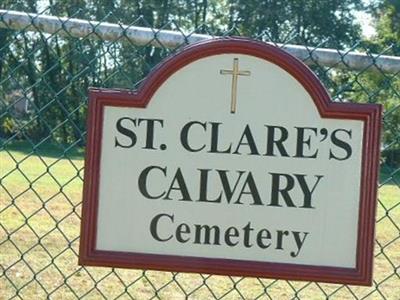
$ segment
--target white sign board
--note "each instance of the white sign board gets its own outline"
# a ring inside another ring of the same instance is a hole
[[[379,106],[332,103],[323,87],[307,67],[281,50],[256,42],[241,39],[213,41],[190,47],[165,62],[151,74],[138,92],[92,89],[85,177],[84,222],[82,228],[81,263],[86,264],[239,275],[261,276],[278,278],[367,284],[371,282],[372,249],[378,158]]]

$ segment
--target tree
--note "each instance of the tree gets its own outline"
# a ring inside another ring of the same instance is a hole
[[[394,75],[385,74],[375,81],[381,87],[386,85],[387,87],[381,97],[386,110],[385,119],[385,128],[384,135],[385,149],[383,154],[388,164],[400,166],[400,147],[399,143],[391,144],[390,141],[400,141],[400,78],[399,73]],[[396,0],[382,0],[371,7],[375,19],[377,31],[377,35],[371,40],[371,44],[379,51],[384,51],[390,46],[391,50],[390,54],[400,56],[400,1]]]
[[[266,32],[272,41],[284,41],[289,36],[296,36],[295,40],[300,43],[315,46],[326,40],[324,46],[340,48],[346,45],[351,45],[360,38],[360,26],[354,22],[354,11],[363,9],[362,0],[290,0],[286,1],[276,0],[229,0],[230,11],[229,12],[231,26],[236,25],[242,34],[250,36],[255,36],[260,35]]]
[[[35,142],[46,140],[51,136],[51,140],[64,144],[84,143],[81,134],[85,131],[86,117],[85,102],[88,86],[135,88],[137,83],[163,58],[167,56],[170,50],[149,45],[142,47],[134,45],[125,39],[115,42],[110,42],[88,38],[79,39],[65,36],[26,32],[19,33],[2,29],[0,39],[7,45],[0,49],[0,77],[7,70],[12,72],[13,80],[4,80],[0,92],[6,94],[14,90],[24,90],[32,92],[34,111],[27,122],[29,126],[17,126],[16,130],[20,136],[31,139]],[[236,28],[231,33],[255,37],[261,35],[277,42],[285,40],[287,36],[297,36],[295,42],[317,45],[328,40],[323,46],[343,47],[350,45],[359,37],[360,27],[353,22],[352,11],[362,8],[362,0],[289,0],[285,1],[273,0],[214,0],[95,0],[49,0],[50,5],[46,13],[62,17],[69,17],[148,27],[159,28],[181,30],[187,34],[194,32],[208,32],[221,35],[231,28]],[[9,3],[8,8],[31,12],[35,12],[43,5],[43,1],[35,0],[16,0]],[[6,110],[2,116],[10,116]]]
[[[393,54],[400,55],[400,1],[396,0],[383,0],[371,5],[370,9],[375,19],[377,32],[377,36],[373,38],[372,42],[382,49],[382,50],[389,45],[392,45]]]
[[[355,81],[360,88],[353,93],[353,97],[359,102],[366,102],[381,103],[384,107],[383,151],[382,156],[388,165],[400,167],[400,147],[399,143],[400,139],[400,80],[399,73],[395,74],[389,74],[379,70],[376,72],[364,72],[360,75],[347,77],[347,80]],[[369,10],[373,17],[377,34],[364,42],[365,46],[372,52],[387,55],[400,55],[400,1],[396,0],[380,0],[371,4]]]

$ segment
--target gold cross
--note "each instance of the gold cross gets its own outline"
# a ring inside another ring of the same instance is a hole
[[[231,113],[235,113],[236,112],[237,94],[237,87],[238,77],[239,75],[246,76],[250,76],[252,72],[248,71],[240,71],[239,68],[239,60],[238,58],[234,58],[233,63],[233,70],[220,70],[220,74],[223,75],[232,75],[232,79],[231,98]]]

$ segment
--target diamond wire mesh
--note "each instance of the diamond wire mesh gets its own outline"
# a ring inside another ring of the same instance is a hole
[[[149,43],[139,47],[123,37],[113,42],[102,40],[93,32],[82,38],[74,38],[63,32],[48,34],[36,27],[35,31],[0,29],[0,278],[0,299],[102,299],[306,299],[400,299],[400,73],[389,74],[380,70],[372,72],[373,63],[360,71],[322,66],[316,60],[313,69],[325,84],[335,101],[349,101],[382,103],[385,107],[382,154],[375,249],[374,282],[373,287],[362,287],[266,279],[109,268],[81,267],[77,265],[83,176],[83,156],[85,141],[85,120],[87,105],[87,90],[88,86],[135,88],[154,65],[178,49],[156,48]],[[175,30],[187,37],[173,21],[162,27]],[[131,25],[150,27],[144,18],[138,18]],[[368,47],[360,43],[352,48],[368,52]],[[265,41],[270,39],[266,32],[254,38]],[[237,30],[232,29],[224,35],[241,35]],[[118,23],[118,19],[110,15],[106,21]],[[207,26],[201,26],[198,31],[208,32]],[[298,42],[297,36],[287,42]],[[312,60],[313,47],[307,60]],[[154,42],[158,31],[154,28]],[[392,54],[390,47],[384,54]],[[344,63],[346,54],[341,54]]]

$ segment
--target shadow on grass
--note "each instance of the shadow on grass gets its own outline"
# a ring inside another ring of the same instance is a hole
[[[17,152],[26,155],[37,155],[42,157],[46,157],[58,159],[60,158],[75,159],[84,159],[85,148],[74,145],[60,145],[52,144],[48,142],[41,143],[36,145],[32,144],[27,141],[15,141],[6,143],[0,140],[0,151],[8,151]]]

